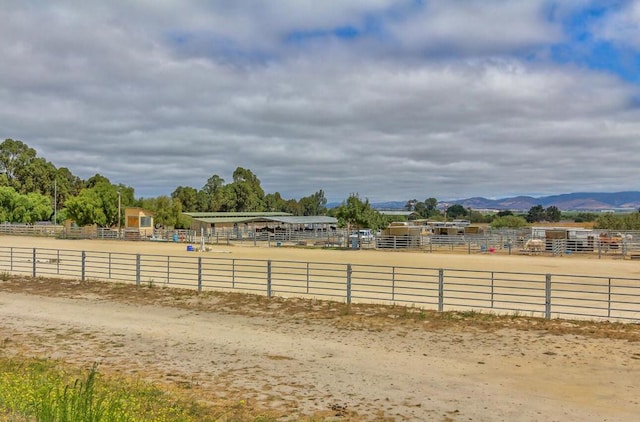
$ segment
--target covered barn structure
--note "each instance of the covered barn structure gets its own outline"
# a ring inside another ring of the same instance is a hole
[[[235,237],[253,237],[257,235],[268,233],[290,233],[294,232],[321,233],[336,231],[338,222],[336,218],[325,216],[294,216],[290,213],[280,212],[192,212],[184,214],[193,218],[190,228],[198,233],[203,233],[208,237],[216,234],[231,235]]]

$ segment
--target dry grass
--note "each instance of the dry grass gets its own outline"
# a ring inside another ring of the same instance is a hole
[[[397,305],[349,304],[331,301],[310,299],[267,297],[259,295],[228,292],[199,292],[192,290],[142,285],[93,281],[85,282],[57,279],[16,277],[0,282],[0,291],[34,294],[45,296],[103,300],[132,304],[142,304],[238,315],[273,318],[297,324],[315,322],[321,322],[344,330],[364,330],[381,331],[399,328],[430,331],[445,330],[463,331],[467,330],[491,332],[503,329],[534,330],[556,335],[572,334],[592,338],[602,338],[621,339],[635,342],[640,340],[640,324],[612,322],[557,319],[548,320],[516,313],[508,315],[498,315],[485,311],[473,310],[441,313],[416,307]]]

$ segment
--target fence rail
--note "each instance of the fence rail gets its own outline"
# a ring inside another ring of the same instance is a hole
[[[540,248],[527,248],[527,241],[533,238],[531,229],[516,230],[510,229],[489,229],[483,234],[394,236],[376,235],[373,240],[353,239],[345,229],[319,230],[302,230],[284,229],[271,232],[245,229],[221,229],[211,233],[203,231],[199,233],[193,230],[172,230],[158,229],[148,236],[144,236],[134,229],[120,231],[107,228],[66,228],[62,226],[46,225],[32,225],[1,223],[0,228],[0,235],[45,236],[49,237],[99,239],[103,240],[120,239],[150,241],[195,243],[203,245],[240,243],[246,245],[325,247],[376,249],[386,250],[409,249],[427,252],[451,252],[472,254],[483,253],[564,255],[574,254],[595,255],[599,258],[622,257],[633,259],[640,259],[640,231],[627,231],[616,234],[623,237],[600,237],[609,231],[594,231],[588,239],[546,239]]]
[[[10,247],[0,247],[0,271],[12,274],[25,274],[33,277],[44,276],[79,279],[83,281],[94,280],[118,281],[128,283],[171,286],[191,289],[250,292],[270,296],[320,298],[357,303],[406,304],[439,311],[468,309],[501,312],[525,313],[546,318],[586,318],[631,321],[640,321],[640,278],[630,278],[556,274],[469,270],[437,268],[340,264],[336,263],[217,258],[197,256],[170,256],[70,250]]]

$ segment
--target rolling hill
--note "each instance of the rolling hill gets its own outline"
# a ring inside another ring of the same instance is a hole
[[[497,199],[489,199],[481,197],[474,197],[463,199],[439,201],[440,205],[449,205],[460,204],[466,208],[479,209],[526,211],[539,204],[546,208],[550,206],[554,206],[563,211],[570,211],[574,210],[587,211],[622,210],[640,210],[640,191],[627,191],[625,192],[604,193],[594,192],[579,192],[539,197],[525,196],[520,196]],[[404,209],[406,202],[398,201],[371,203],[375,209]]]

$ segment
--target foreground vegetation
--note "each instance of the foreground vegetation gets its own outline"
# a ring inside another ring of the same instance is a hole
[[[0,420],[9,421],[65,422],[172,421],[269,421],[274,420],[271,416],[257,414],[242,401],[222,406],[204,405],[182,394],[167,392],[152,384],[119,377],[107,377],[100,373],[96,363],[90,369],[80,370],[74,369],[52,360],[30,359],[19,359],[0,357]]]
[[[461,332],[486,333],[502,330],[533,330],[545,335],[568,335],[600,339],[618,339],[633,342],[640,342],[640,324],[589,321],[547,320],[516,312],[509,315],[500,315],[472,310],[456,312],[438,312],[413,306],[396,305],[350,304],[312,299],[268,297],[234,292],[199,292],[192,290],[103,282],[82,282],[71,280],[17,277],[10,277],[0,282],[0,292],[36,293],[40,296],[63,297],[89,296],[101,300],[139,305],[154,305],[199,311],[240,315],[294,324],[314,322],[332,326],[340,330],[360,330],[395,333],[411,330],[440,331],[444,334]],[[213,398],[212,391],[205,392],[192,384],[175,383],[152,377],[154,383],[123,375],[135,365],[114,373],[101,373],[95,364],[82,368],[50,359],[27,358],[29,346],[18,339],[6,338],[0,341],[0,421],[92,422],[105,421],[274,421],[283,416],[256,408],[243,392],[222,403]],[[323,411],[303,420],[318,421],[334,420]],[[220,384],[213,387],[226,398],[226,385]],[[344,420],[359,420],[355,414]],[[637,354],[631,359],[640,359]]]

